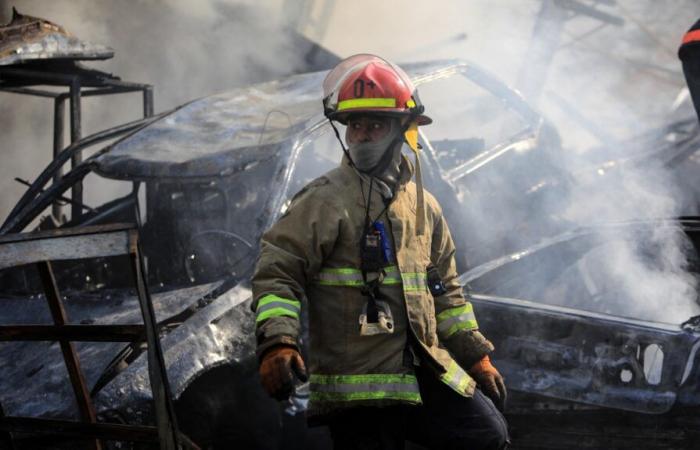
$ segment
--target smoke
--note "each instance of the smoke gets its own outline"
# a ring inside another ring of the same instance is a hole
[[[329,30],[343,22],[345,34],[328,35],[323,43],[338,53],[373,52],[403,61],[457,58],[473,61],[516,88],[548,121],[535,150],[512,150],[457,181],[463,210],[450,216],[453,234],[459,238],[471,266],[526,247],[560,232],[582,226],[634,221],[649,222],[697,213],[698,191],[694,185],[700,174],[697,158],[689,158],[676,166],[663,164],[676,149],[673,144],[697,132],[697,124],[680,134],[667,128],[671,121],[695,117],[688,101],[676,105],[686,85],[676,53],[684,33],[700,15],[700,5],[692,1],[670,2],[643,1],[577,2],[597,9],[592,15],[566,7],[574,2],[544,0],[525,2],[444,2],[439,8],[388,1],[374,7],[369,15],[362,3],[336,8]],[[564,249],[547,252],[551,266],[541,271],[531,266],[536,258],[522,260],[524,276],[517,280],[494,276],[485,287],[504,295],[645,319],[678,322],[700,312],[697,301],[697,278],[690,270],[690,258],[696,251],[681,229],[660,224],[644,232],[633,226],[622,228],[624,237],[610,238],[609,227],[603,227],[590,249],[572,260]],[[516,116],[484,90],[464,82],[436,81],[420,87],[421,99],[435,122],[424,131],[443,155],[442,164],[450,169],[514,135],[519,128]],[[372,30],[363,40],[361,31]]]
[[[128,4],[106,0],[0,0],[0,23],[7,23],[11,18],[11,6],[16,6],[20,13],[41,17],[61,25],[74,35],[84,40],[113,47],[116,57],[106,61],[87,61],[85,65],[119,76],[122,80],[154,85],[155,112],[166,110],[193,99],[231,89],[237,86],[276,78],[294,72],[303,66],[303,57],[308,48],[294,48],[290,42],[288,30],[291,25],[282,14],[278,2],[229,1],[215,0],[192,2],[181,0],[135,1]],[[51,159],[53,116],[53,105],[50,100],[5,93],[0,93],[0,122],[3,162],[0,166],[0,180],[4,193],[0,200],[0,216],[4,218],[25,188],[13,181],[15,175],[32,181]],[[83,136],[141,117],[142,107],[140,93],[83,98]],[[90,175],[86,181],[85,200],[90,205],[97,205],[129,190],[128,183],[109,182]]]
[[[700,6],[689,2],[618,2],[604,10],[624,20],[624,24],[602,26],[590,18],[565,14],[567,21],[559,26],[546,21],[556,20],[559,13],[549,13],[528,29],[542,31],[521,52],[520,64],[501,73],[520,86],[531,104],[537,105],[559,134],[562,146],[540,144],[540,149],[528,157],[511,151],[507,161],[496,161],[464,179],[466,228],[458,229],[472,248],[477,263],[510,251],[519,250],[556,232],[583,226],[632,221],[648,221],[697,214],[698,192],[678,174],[685,173],[699,179],[700,166],[691,160],[684,161],[682,168],[661,164],[672,150],[673,134],[665,127],[673,120],[694,116],[688,102],[680,112],[671,109],[685,85],[676,52],[682,35],[692,23],[688,18],[700,16]],[[609,228],[603,226],[593,246],[572,260],[566,247],[548,252],[548,271],[522,269],[531,276],[514,279],[493,277],[489,288],[504,295],[644,319],[677,323],[699,313],[697,274],[688,271],[696,251],[681,229],[660,223],[643,232],[631,225],[623,230],[628,236],[611,238]],[[463,125],[449,129],[449,138],[487,136],[485,150],[490,147],[487,131],[497,124],[503,138],[513,134],[501,114],[498,121],[491,120],[488,109],[477,107],[471,112],[460,103],[453,89],[450,115],[462,115]],[[481,65],[499,67],[501,55],[489,48],[483,58],[469,57]],[[541,78],[534,84],[522,78],[537,72]],[[546,56],[548,46],[556,50]],[[480,134],[475,129],[486,126]]]

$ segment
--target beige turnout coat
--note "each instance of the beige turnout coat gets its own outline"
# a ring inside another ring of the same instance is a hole
[[[426,224],[424,235],[416,235],[416,184],[410,181],[413,166],[404,158],[398,187],[392,201],[379,218],[386,205],[376,188],[372,191],[370,218],[383,220],[396,259],[387,265],[380,292],[391,309],[395,324],[393,334],[361,336],[358,319],[368,299],[361,294],[360,246],[365,218],[365,199],[370,188],[347,162],[310,183],[294,198],[285,214],[263,235],[260,255],[252,282],[259,355],[271,346],[282,344],[297,346],[300,333],[300,314],[303,307],[308,313],[310,342],[307,363],[310,373],[310,411],[312,415],[350,406],[422,402],[413,370],[413,362],[428,366],[448,385],[467,398],[473,394],[475,383],[465,370],[494,348],[479,332],[471,305],[464,297],[457,279],[454,255],[455,247],[438,202],[427,191],[425,197]],[[428,288],[426,270],[430,263],[436,266],[447,289],[446,294],[433,298]],[[411,346],[411,358],[406,358],[409,341]]]

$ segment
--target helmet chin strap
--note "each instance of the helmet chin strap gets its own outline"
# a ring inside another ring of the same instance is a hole
[[[336,137],[342,149],[350,164],[350,166],[357,170],[356,166],[350,155],[348,150],[345,146],[340,136],[339,132],[332,119],[328,118],[329,122],[334,131]]]

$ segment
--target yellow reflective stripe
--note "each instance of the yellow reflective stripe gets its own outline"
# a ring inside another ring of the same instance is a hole
[[[357,99],[352,99],[340,101],[338,105],[337,111],[342,111],[350,109],[367,108],[377,107],[394,108],[396,107],[396,98],[359,98]]]
[[[410,374],[369,374],[347,375],[333,375],[311,374],[309,383],[322,385],[366,384],[364,383],[381,384],[417,384],[417,380],[415,376]]]
[[[328,401],[348,401],[388,399],[405,401],[411,403],[421,403],[419,388],[415,376],[408,374],[374,374],[352,375],[321,375],[315,374],[310,376],[310,400],[319,402]]]
[[[315,281],[317,284],[329,286],[341,286],[360,287],[364,285],[362,277],[362,273],[359,269],[349,268],[324,268],[319,271]],[[405,273],[401,274],[397,266],[389,266],[384,269],[385,275],[382,284],[389,285],[403,284],[404,291],[419,291],[427,289],[427,274],[424,272]]]
[[[476,320],[463,320],[449,327],[446,333],[446,338],[449,337],[458,331],[463,330],[473,330],[478,329],[478,324]]]
[[[319,271],[315,281],[317,284],[331,286],[341,286],[360,287],[364,285],[362,277],[362,273],[359,269],[349,268],[324,268]],[[385,277],[382,284],[391,285],[401,283],[398,267],[394,266],[389,266],[384,269],[385,273]]]
[[[272,308],[261,313],[257,316],[256,320],[256,324],[266,320],[270,318],[275,317],[287,316],[292,317],[296,319],[300,319],[298,313],[289,310],[285,308]]]
[[[270,294],[261,298],[258,302],[256,310],[256,324],[273,317],[287,316],[299,319],[299,314],[301,307],[301,302],[284,298]]]
[[[473,307],[471,303],[466,303],[457,307],[446,309],[437,315],[437,330],[446,339],[458,331],[466,329],[468,330],[477,329],[478,325],[473,311]]]
[[[364,284],[362,280],[335,281],[323,280],[317,280],[317,284],[321,285],[330,286],[339,286],[356,287],[360,287]]]
[[[449,318],[465,314],[469,314],[469,313],[473,314],[473,308],[472,304],[467,302],[465,304],[455,307],[444,310],[437,315],[437,321],[440,322],[449,319]]]
[[[289,305],[295,307],[298,311],[301,305],[299,301],[295,300],[286,299],[272,294],[269,294],[262,297],[258,302],[257,306],[256,311],[258,311],[264,306],[274,303],[281,303]]]
[[[457,392],[464,395],[467,388],[472,380],[462,368],[453,360],[452,360],[446,372],[441,375],[441,380]]]
[[[320,402],[345,402],[365,400],[399,400],[407,403],[418,404],[422,403],[421,397],[419,392],[404,392],[382,391],[347,393],[323,392],[315,392],[311,391],[309,397],[311,401]]]
[[[417,273],[405,273],[401,274],[403,284],[404,288],[404,291],[416,291],[427,290],[427,273],[423,272]]]

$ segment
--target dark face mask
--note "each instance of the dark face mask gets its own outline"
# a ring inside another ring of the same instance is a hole
[[[387,152],[394,153],[397,146],[400,148],[402,140],[400,139],[401,129],[398,119],[392,118],[390,121],[390,129],[386,135],[378,141],[368,142],[362,142],[350,145],[348,151],[352,160],[359,171],[376,175],[377,171],[381,172],[382,167],[388,164],[379,164],[387,161]]]

